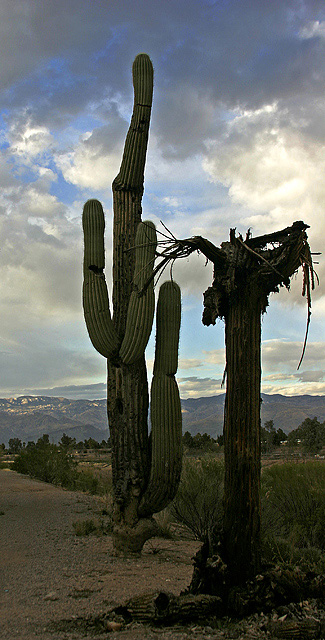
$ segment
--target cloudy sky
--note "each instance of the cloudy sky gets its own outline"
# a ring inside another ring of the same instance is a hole
[[[154,100],[145,178],[144,219],[153,220],[162,231],[161,220],[178,238],[201,234],[217,245],[228,239],[230,226],[243,233],[251,226],[254,235],[278,230],[300,219],[310,225],[309,238],[313,252],[323,251],[324,226],[324,67],[325,5],[321,0],[95,0],[2,0],[0,8],[1,85],[0,96],[0,236],[0,397],[35,394],[96,398],[105,396],[106,361],[92,348],[84,325],[81,300],[82,270],[82,241],[81,214],[84,201],[91,197],[102,200],[106,216],[106,273],[109,286],[111,281],[112,180],[117,174],[132,108],[131,62],[139,52],[150,54],[155,70]],[[271,296],[269,309],[263,320],[263,392],[288,394],[324,394],[324,345],[322,329],[325,308],[324,285],[325,280],[324,257],[320,255],[316,269],[322,282],[314,293],[309,341],[304,361],[297,372],[305,331],[307,305],[301,297],[301,273],[295,277],[290,291]],[[203,291],[211,284],[212,270],[202,257],[194,256],[177,266],[174,275],[183,291],[183,313],[178,377],[182,398],[219,394],[224,365],[224,324],[206,328],[201,323]],[[154,336],[147,349],[148,371],[152,368]]]

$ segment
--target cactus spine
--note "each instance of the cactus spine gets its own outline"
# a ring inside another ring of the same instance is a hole
[[[175,375],[177,369],[180,320],[180,289],[175,282],[164,283],[160,289],[157,310],[156,346],[154,372],[151,394],[152,447],[149,446],[147,418],[149,399],[144,353],[151,332],[155,306],[153,282],[143,289],[153,271],[157,239],[153,222],[141,222],[141,206],[153,87],[153,67],[147,54],[139,54],[133,63],[134,108],[130,126],[126,139],[120,171],[113,183],[114,224],[113,229],[113,318],[110,313],[108,295],[104,273],[104,214],[100,203],[96,199],[85,203],[83,215],[84,243],[84,272],[83,301],[86,326],[93,345],[108,361],[108,416],[111,436],[114,501],[113,514],[113,537],[116,551],[140,551],[146,539],[156,533],[156,526],[151,515],[165,507],[176,493],[181,469],[181,415],[180,400]]]

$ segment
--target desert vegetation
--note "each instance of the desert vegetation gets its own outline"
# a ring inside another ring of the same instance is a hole
[[[168,606],[168,611],[159,612],[162,621],[172,607],[178,621],[183,620],[185,613],[193,618],[200,617],[200,606],[207,617],[229,615],[242,617],[254,611],[268,611],[286,603],[319,597],[325,566],[324,536],[325,524],[325,466],[320,454],[306,454],[302,441],[292,447],[280,445],[272,458],[270,452],[264,455],[270,465],[261,468],[261,573],[258,581],[249,581],[247,591],[240,590],[233,601],[214,593],[206,596],[195,592],[209,573],[210,563],[205,564],[204,572],[199,564],[208,549],[213,549],[212,563],[221,567],[219,549],[222,543],[222,531],[224,496],[224,466],[223,445],[205,434],[196,438],[184,433],[184,448],[183,465],[179,488],[173,501],[155,517],[157,536],[151,544],[154,553],[159,553],[160,546],[166,544],[168,537],[168,544],[188,544],[191,539],[202,543],[195,559],[192,580],[189,585],[189,595],[176,597]],[[51,444],[47,435],[23,448],[15,456],[14,469],[49,482],[98,495],[95,509],[72,523],[73,534],[78,537],[93,536],[113,536],[112,485],[110,454],[107,448],[87,449],[81,454],[65,436],[58,445]],[[152,602],[131,602],[132,616],[149,615],[145,605],[152,611]],[[276,455],[280,448],[283,455],[280,460]],[[297,431],[301,434],[301,424]],[[291,457],[294,452],[294,462]]]
[[[321,572],[325,570],[325,466],[322,461],[313,459],[297,462],[286,462],[267,467],[263,470],[261,478],[262,528],[262,554],[264,563],[286,563],[303,566],[305,570],[315,568]],[[180,486],[174,501],[168,510],[172,521],[182,524],[186,531],[203,543],[207,543],[210,538],[217,539],[222,529],[224,466],[222,459],[209,455],[199,458],[187,458],[184,462]]]
[[[70,444],[67,444],[67,437],[63,436],[59,445],[51,443],[47,434],[45,434],[35,442],[29,442],[25,447],[21,446],[19,452],[15,458],[10,468],[20,473],[25,474],[43,481],[72,490],[86,491],[92,494],[101,495],[106,495],[110,493],[112,485],[111,471],[107,469],[107,463],[100,473],[98,469],[94,464],[91,468],[86,464],[78,463],[75,449],[73,455]]]
[[[264,467],[261,478],[262,550],[263,561],[267,563],[286,563],[320,571],[325,570],[325,465],[322,459],[318,459],[319,443],[324,447],[324,423],[320,423],[316,417],[304,422],[281,441],[290,443],[281,446],[284,452],[281,459],[274,457],[272,465]],[[219,538],[222,528],[224,485],[224,471],[223,446],[206,434],[193,436],[186,432],[183,437],[184,453],[182,475],[177,493],[171,504],[156,516],[159,537],[190,537],[205,543]],[[84,443],[77,444],[64,434],[58,446],[50,442],[46,434],[35,443],[31,442],[24,446],[15,440],[13,448],[16,453],[11,469],[71,490],[85,491],[100,496],[102,500],[100,518],[95,517],[75,525],[77,535],[87,535],[93,533],[111,533],[112,513],[112,475],[107,443],[97,443],[96,447],[86,449]],[[261,431],[266,433],[284,436],[280,429],[275,431],[271,424],[266,424]],[[290,461],[293,449],[297,455],[295,461]],[[87,453],[80,459],[80,449]],[[98,454],[105,445],[104,453]]]

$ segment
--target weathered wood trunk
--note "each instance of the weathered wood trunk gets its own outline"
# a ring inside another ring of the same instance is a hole
[[[269,293],[279,291],[280,285],[289,288],[290,278],[301,266],[303,270],[303,293],[307,298],[308,308],[307,335],[310,316],[311,296],[310,292],[314,287],[314,272],[306,232],[308,225],[298,220],[291,226],[277,232],[254,238],[248,232],[245,240],[231,228],[229,242],[223,242],[219,248],[201,236],[172,241],[169,250],[164,250],[161,264],[156,267],[155,273],[166,266],[169,260],[187,256],[194,251],[201,251],[214,265],[214,281],[204,294],[204,309],[202,321],[205,325],[215,324],[217,318],[225,320],[226,362],[227,383],[224,426],[225,448],[225,490],[222,541],[216,541],[197,556],[190,590],[195,593],[225,594],[228,588],[242,584],[259,570],[260,564],[260,420],[261,350],[261,314],[267,310]]]
[[[145,541],[157,532],[157,527],[152,519],[145,519],[139,520],[138,510],[140,498],[145,490],[145,480],[148,476],[150,465],[147,428],[148,406],[148,390],[146,368],[143,358],[133,365],[126,366],[122,364],[116,367],[109,362],[108,367],[108,384],[107,388],[108,402],[108,413],[112,446],[112,464],[114,497],[113,520],[113,533],[114,544],[116,552],[136,553],[140,552]]]
[[[261,305],[258,292],[247,287],[242,293],[230,306],[225,320],[227,377],[224,428],[225,473],[224,519],[223,529],[225,557],[231,577],[231,583],[240,583],[259,569],[260,527],[260,390],[261,368]]]

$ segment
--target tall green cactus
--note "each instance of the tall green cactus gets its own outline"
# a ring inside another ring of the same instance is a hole
[[[151,393],[151,437],[148,436],[148,386],[144,354],[151,332],[155,307],[155,300],[153,282],[144,287],[153,272],[157,240],[153,222],[141,222],[141,205],[153,86],[153,67],[147,54],[139,54],[133,63],[134,109],[126,140],[120,171],[113,184],[114,219],[113,250],[113,315],[111,315],[104,273],[104,214],[100,201],[90,200],[85,204],[83,214],[84,244],[84,271],[83,302],[86,325],[91,341],[99,353],[108,359],[108,416],[111,436],[114,501],[113,510],[113,537],[116,552],[139,552],[147,538],[155,534],[156,528],[152,515],[165,507],[175,495],[179,482],[181,467],[181,411],[179,394],[175,376],[177,368],[181,306],[179,286],[174,282],[166,282],[161,286],[158,300],[155,362]]]

